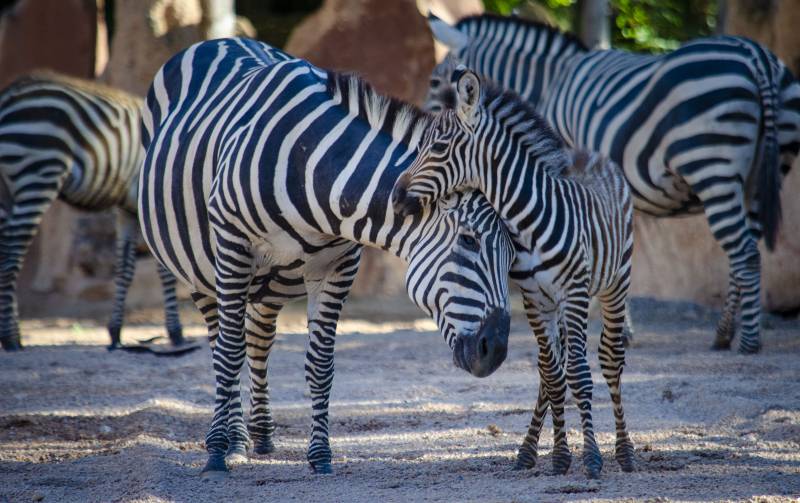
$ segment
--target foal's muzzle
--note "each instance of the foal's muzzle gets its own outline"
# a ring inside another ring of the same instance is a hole
[[[422,209],[422,203],[418,197],[408,193],[407,189],[409,181],[409,177],[404,174],[398,180],[393,190],[392,197],[392,204],[395,211],[404,217],[410,215],[418,214]]]

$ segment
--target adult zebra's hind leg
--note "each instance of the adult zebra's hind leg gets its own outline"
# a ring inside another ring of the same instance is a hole
[[[176,293],[176,277],[168,270],[162,264],[158,263],[158,271],[162,286],[165,316],[165,326],[171,343],[176,346],[184,344],[185,341],[183,336]]]
[[[729,282],[727,295],[723,312],[717,326],[716,337],[711,347],[714,350],[728,350],[735,335],[736,331],[740,299],[740,290],[732,270],[729,275]]]
[[[277,317],[282,305],[269,303],[248,305],[245,327],[248,363],[250,371],[250,417],[247,428],[254,443],[254,453],[259,454],[270,454],[274,449],[272,438],[275,428],[270,404],[268,380],[268,360],[275,338]]]
[[[308,295],[308,321],[309,339],[306,355],[305,378],[310,390],[312,402],[312,426],[307,458],[314,472],[318,474],[332,473],[332,456],[329,440],[329,418],[328,414],[330,394],[334,375],[334,347],[337,323],[343,306],[358,269],[361,249],[348,243],[347,248],[339,259],[330,265],[329,273],[324,278],[305,278]]]
[[[599,350],[599,358],[602,372],[608,386],[611,398],[615,420],[616,434],[615,456],[623,471],[628,472],[635,470],[634,447],[628,435],[622,403],[621,390],[621,378],[625,361],[625,348],[623,340],[623,335],[626,313],[626,299],[629,281],[627,277],[600,297],[603,326]]]
[[[135,216],[120,209],[117,216],[117,259],[114,272],[115,282],[115,291],[113,309],[107,326],[111,341],[107,349],[112,350],[121,348],[121,330],[124,319],[125,301],[134,274],[136,262],[136,244],[138,237],[138,223]]]

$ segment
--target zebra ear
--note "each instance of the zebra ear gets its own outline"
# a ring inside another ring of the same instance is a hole
[[[450,49],[456,51],[466,46],[468,41],[468,37],[456,28],[448,24],[429,12],[428,20],[430,28],[435,39],[442,43]]]
[[[481,90],[479,77],[472,71],[462,67],[455,70],[458,74],[456,85],[456,111],[460,119],[468,124],[473,122],[480,99]]]

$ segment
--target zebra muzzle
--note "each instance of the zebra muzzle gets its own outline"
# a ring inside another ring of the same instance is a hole
[[[500,366],[507,356],[508,342],[510,327],[510,317],[507,311],[498,308],[493,310],[484,321],[477,333],[459,335],[456,339],[453,350],[453,359],[456,366],[477,377],[485,377],[493,373]]]
[[[422,209],[422,205],[419,198],[409,194],[407,190],[408,180],[407,176],[403,174],[397,182],[392,194],[392,204],[395,212],[405,217],[406,216],[420,213]]]

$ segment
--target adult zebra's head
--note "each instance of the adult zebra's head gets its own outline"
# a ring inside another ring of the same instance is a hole
[[[502,223],[485,197],[478,190],[463,193],[458,192],[440,200],[432,211],[438,212],[438,218],[434,218],[411,248],[408,271],[406,277],[406,288],[415,304],[432,316],[453,352],[454,364],[478,377],[486,377],[499,367],[506,357],[510,324],[508,293],[508,277],[514,254],[511,241]]]
[[[417,214],[425,206],[454,191],[475,186],[478,171],[479,157],[488,153],[474,151],[475,143],[472,138],[479,126],[482,111],[479,106],[481,99],[481,81],[473,71],[460,67],[454,73],[455,95],[452,106],[448,106],[433,118],[422,140],[417,158],[396,183],[392,195],[392,201],[395,211],[403,215]]]

